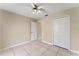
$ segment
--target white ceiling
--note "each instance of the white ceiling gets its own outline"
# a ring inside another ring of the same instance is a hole
[[[0,9],[6,10],[12,12],[22,15],[36,19],[40,19],[44,17],[45,17],[44,14],[45,13],[33,14],[32,12],[32,8],[31,3],[0,3]],[[45,9],[47,11],[48,15],[50,15],[56,12],[68,9],[76,7],[79,7],[79,4],[77,3],[40,3],[36,4],[39,5]]]

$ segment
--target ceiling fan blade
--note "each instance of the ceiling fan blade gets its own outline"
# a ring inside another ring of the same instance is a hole
[[[48,14],[46,10],[42,8],[38,9],[46,14],[44,15],[47,16],[48,16]]]
[[[32,7],[40,7],[41,4],[39,3],[32,3],[32,5],[31,3]]]
[[[35,4],[33,3],[31,4],[33,8],[35,8]]]
[[[47,13],[47,11],[45,9],[41,8],[39,10],[45,13]]]
[[[42,9],[44,7],[39,6],[38,9]]]

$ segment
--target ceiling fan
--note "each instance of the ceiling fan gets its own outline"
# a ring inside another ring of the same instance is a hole
[[[34,3],[30,5],[32,5],[33,14],[44,13],[45,13],[45,16],[48,16],[47,11],[44,9],[42,9],[44,8],[40,6]]]

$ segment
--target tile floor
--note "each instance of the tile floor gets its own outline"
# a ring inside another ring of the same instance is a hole
[[[50,45],[42,42],[40,41],[32,41],[29,43],[27,43],[16,47],[5,50],[0,52],[0,56],[77,56],[77,55],[65,49],[55,46]]]

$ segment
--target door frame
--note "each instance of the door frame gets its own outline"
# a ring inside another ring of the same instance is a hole
[[[65,15],[67,16],[56,17],[53,21],[53,29],[54,27],[54,23],[56,18],[57,19],[67,17],[68,17],[69,23],[68,21],[69,27],[68,25],[69,29],[68,27],[69,33],[68,32],[69,36],[68,34],[69,39],[68,41],[70,42],[68,42],[69,44],[68,43],[69,46],[68,50],[70,50],[71,48],[70,44],[71,46],[70,35],[70,16],[69,15]],[[53,46],[54,44],[54,30],[53,31]]]
[[[30,26],[30,37],[31,41],[33,41],[32,38],[32,34],[31,36],[32,32],[31,29],[32,31],[32,22],[38,23],[36,21],[32,20],[31,19]]]

